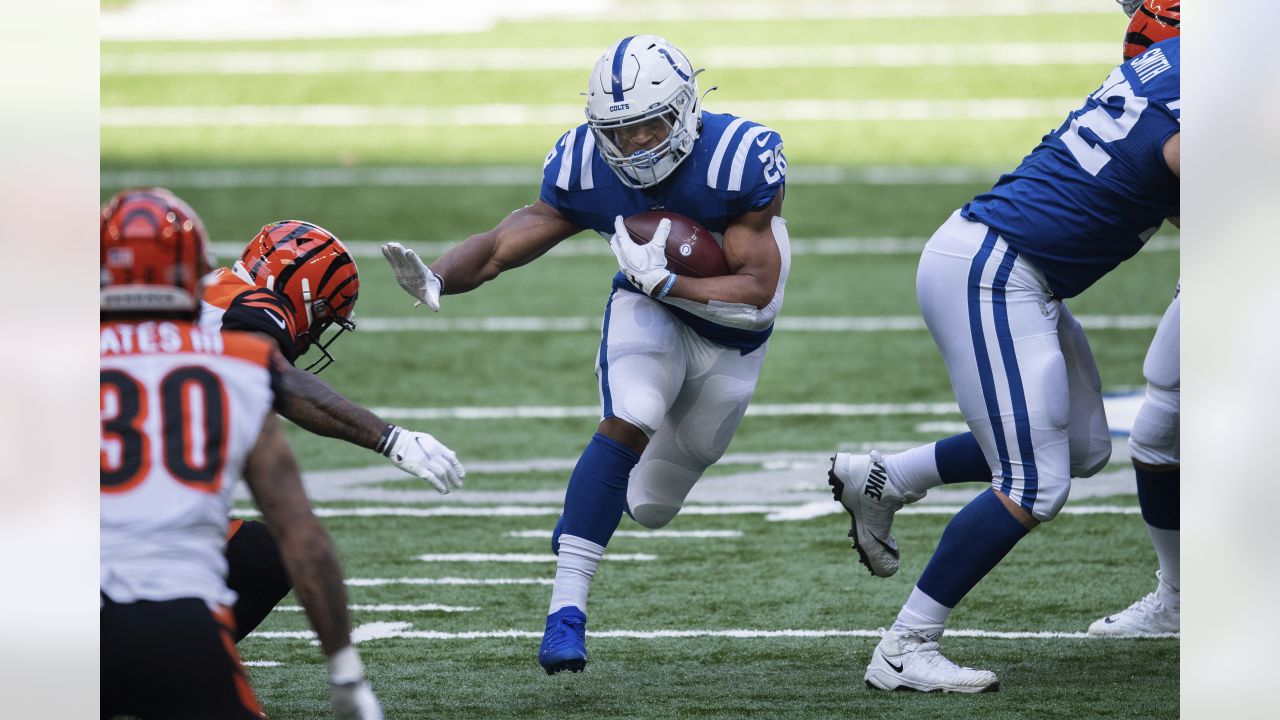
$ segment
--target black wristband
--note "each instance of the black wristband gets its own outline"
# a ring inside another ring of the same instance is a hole
[[[400,429],[397,425],[389,424],[383,430],[378,442],[374,449],[378,454],[388,455],[399,433]]]

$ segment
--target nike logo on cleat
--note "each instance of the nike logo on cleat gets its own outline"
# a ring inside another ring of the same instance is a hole
[[[1117,621],[1115,619],[1111,617],[1106,617],[1108,618],[1104,618],[1104,623],[1107,624],[1112,624]]]
[[[881,500],[885,484],[887,480],[887,475],[885,470],[882,465],[876,464],[872,468],[867,480],[864,490],[864,494],[876,500]]]
[[[896,672],[901,673],[903,670],[903,665],[899,664],[896,665],[890,661],[882,653],[882,659]]]

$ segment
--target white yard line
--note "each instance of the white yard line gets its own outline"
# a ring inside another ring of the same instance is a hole
[[[375,187],[496,186],[537,185],[543,176],[535,164],[516,166],[425,166],[222,169],[163,169],[108,171],[101,173],[100,182],[105,187],[122,187],[149,184],[167,186],[208,188],[309,187]],[[958,166],[868,166],[801,165],[788,171],[788,183],[825,185],[851,183],[880,185],[993,183],[1005,168]]]
[[[415,560],[431,563],[459,562],[474,563],[499,562],[508,563],[555,563],[557,558],[554,554],[502,553],[453,553],[451,554],[426,554],[415,556]],[[610,554],[610,560],[628,562],[643,562],[656,561],[658,557],[650,554],[636,553],[628,554]]]
[[[423,48],[385,48],[361,50],[266,50],[223,52],[106,52],[101,55],[100,71],[104,75],[300,75],[334,73],[377,73],[580,71],[591,66],[602,49],[600,47],[520,48],[507,47],[443,49]],[[703,64],[717,70],[799,68],[860,68],[984,66],[1114,65],[1115,43],[1041,43],[1007,42],[978,44],[869,44],[845,45],[696,47],[685,48]]]
[[[246,667],[280,667],[284,664],[278,661],[260,660],[255,661],[243,661],[242,664]]]
[[[600,410],[597,405],[585,406],[496,406],[486,407],[472,406],[425,408],[381,407],[369,409],[374,413],[385,418],[424,420],[558,419],[599,417]],[[755,404],[749,407],[746,414],[755,417],[767,416],[772,417],[821,416],[856,417],[895,415],[949,415],[959,413],[954,401],[937,403],[907,403],[851,404],[831,403]]]
[[[352,604],[347,607],[351,611],[379,613],[400,612],[430,612],[461,613],[478,611],[480,607],[470,606],[453,606],[428,603],[429,604]],[[296,613],[305,611],[301,606],[276,606],[272,611]]]
[[[739,538],[743,536],[742,531],[730,530],[690,530],[686,531],[672,530],[659,530],[631,531],[619,530],[614,532],[613,537],[620,537],[646,539],[700,539]],[[528,530],[526,531],[516,531],[505,533],[506,537],[517,538],[532,538],[539,539],[552,537],[552,530]]]
[[[692,629],[684,630],[588,630],[587,635],[593,639],[638,639],[642,640],[716,638],[739,639],[814,639],[837,638],[880,638],[884,631],[876,629],[826,629],[816,630],[794,629],[771,630],[753,629]],[[450,632],[405,629],[379,634],[379,638],[391,637],[409,639],[436,640],[540,639],[544,632],[511,629],[505,630]],[[1038,631],[1001,631],[963,628],[946,630],[948,637],[1012,640],[1040,639],[1106,641],[1111,638],[1091,636],[1084,632]],[[252,633],[249,638],[314,640],[315,634],[310,631],[264,631]],[[1165,634],[1150,637],[1159,638],[1179,638],[1179,634]]]
[[[425,314],[411,317],[380,317],[358,318],[357,327],[360,332],[381,333],[423,332],[542,333],[551,332],[599,332],[602,318],[591,316],[547,317],[539,316],[495,316],[475,318],[451,318]],[[784,316],[776,322],[775,330],[780,332],[843,333],[852,332],[887,332],[922,331],[927,328],[919,316]],[[1123,329],[1128,330],[1147,330],[1157,328],[1161,315],[1130,315],[1108,316],[1081,315],[1077,317],[1085,328],[1091,330]]]
[[[403,577],[399,578],[349,578],[345,580],[346,585],[354,587],[417,586],[495,586],[518,585],[551,585],[554,581],[550,578],[464,578],[452,577],[432,578]]]
[[[442,106],[312,105],[104,106],[100,108],[100,126],[104,128],[261,127],[453,127],[555,125],[574,126],[582,120],[582,106],[578,104],[506,104]],[[734,113],[768,122],[809,122],[1014,120],[1059,118],[1079,105],[1079,98],[988,98],[984,99],[861,99],[857,100],[797,99],[739,102],[734,104]]]
[[[432,507],[385,507],[313,508],[316,516],[328,518],[410,517],[415,518],[450,517],[552,517],[560,515],[561,506],[468,506],[452,504]],[[771,521],[805,520],[842,512],[841,506],[829,500],[816,502],[783,504],[688,504],[681,509],[681,516],[764,515]],[[455,554],[451,555],[423,555],[416,558],[428,562],[509,562],[525,563],[548,562],[555,559],[550,555],[518,555]],[[1130,515],[1141,513],[1137,506],[1076,506],[1068,505],[1059,512],[1065,515]],[[928,505],[922,504],[903,508],[898,515],[954,515],[963,505]],[[610,559],[653,560],[653,556],[628,556],[610,555]],[[236,510],[236,517],[257,517],[261,514],[255,510]],[[637,531],[634,537],[655,537],[654,533]],[[530,533],[524,537],[544,537],[548,535]]]

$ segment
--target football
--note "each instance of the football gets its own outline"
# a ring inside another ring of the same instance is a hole
[[[714,277],[729,274],[727,262],[721,247],[709,231],[690,218],[670,212],[652,211],[629,216],[624,222],[632,240],[638,244],[646,243],[651,239],[661,220],[665,218],[671,220],[671,230],[665,246],[668,269],[679,275],[694,277]]]

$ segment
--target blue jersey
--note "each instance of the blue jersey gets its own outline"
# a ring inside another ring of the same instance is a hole
[[[595,150],[594,137],[585,123],[563,135],[546,157],[540,199],[573,223],[608,237],[614,233],[615,219],[657,209],[690,217],[718,236],[741,214],[768,206],[784,186],[786,165],[780,136],[770,128],[731,115],[702,112],[700,133],[690,154],[670,176],[656,187],[639,190],[625,186]],[[667,304],[667,309],[701,335],[713,341],[748,352],[765,343],[773,327],[755,331],[723,326]],[[639,292],[619,272],[614,279],[614,288]]]
[[[1153,44],[1149,50],[1117,67],[1101,87],[1053,133],[1046,135],[1015,171],[1000,178],[993,188],[964,206],[962,216],[989,226],[1045,275],[1056,297],[1072,297],[1083,291],[1120,263],[1136,254],[1166,217],[1179,215],[1179,180],[1163,160],[1164,143],[1180,129],[1180,37]]]

